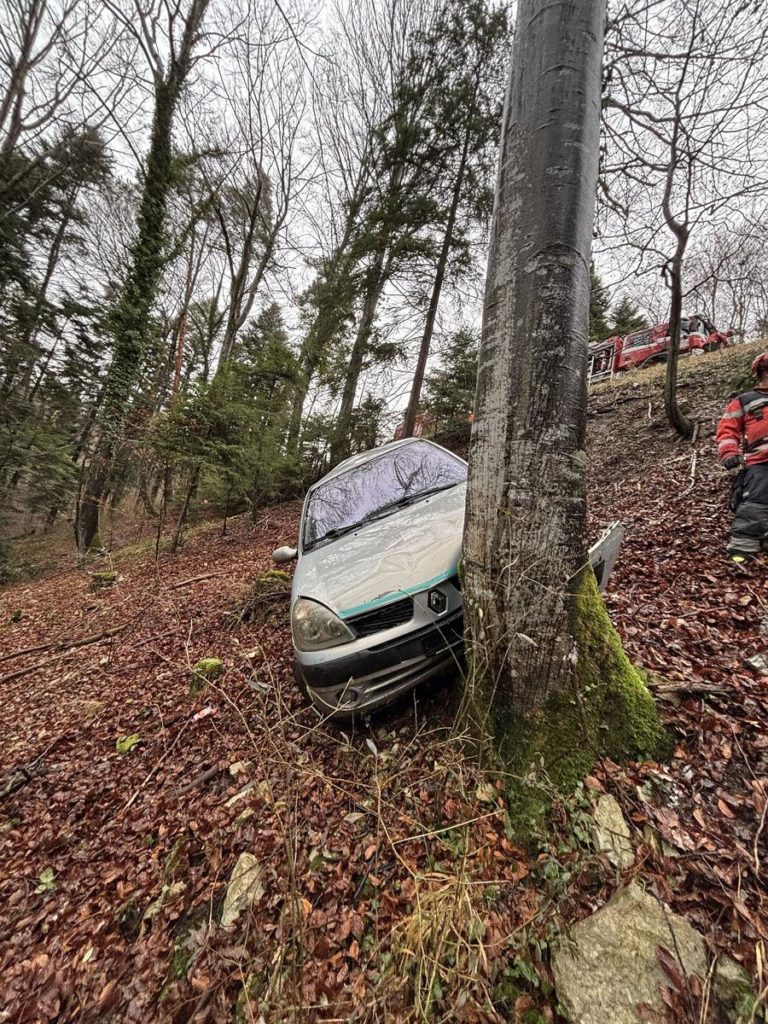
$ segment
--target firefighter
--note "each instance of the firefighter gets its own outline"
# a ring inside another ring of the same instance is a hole
[[[731,482],[731,508],[735,514],[731,530],[731,537],[727,550],[734,562],[744,562],[768,547],[768,352],[764,352],[752,362],[752,373],[756,380],[755,388],[731,399],[717,427],[716,437],[721,464],[728,470],[736,470],[740,464],[740,450],[743,446],[743,467]]]

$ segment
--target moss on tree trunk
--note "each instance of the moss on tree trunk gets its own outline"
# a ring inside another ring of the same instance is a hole
[[[551,695],[540,708],[524,716],[512,711],[506,701],[497,701],[487,677],[469,678],[468,706],[476,727],[481,712],[485,718],[485,732],[492,736],[503,765],[517,781],[544,774],[560,792],[569,794],[602,755],[620,762],[629,759],[662,759],[670,754],[671,743],[662,726],[656,704],[640,672],[630,663],[607,613],[591,567],[582,572],[574,604],[572,631],[574,647],[569,684]]]

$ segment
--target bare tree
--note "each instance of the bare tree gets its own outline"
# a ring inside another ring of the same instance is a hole
[[[228,309],[220,357],[222,366],[230,358],[239,333],[252,313],[256,299],[277,259],[293,203],[300,201],[311,175],[313,155],[299,150],[305,109],[305,71],[302,56],[293,40],[286,42],[284,16],[273,4],[246,0],[224,27],[226,37],[216,69],[224,111],[208,147],[222,156],[203,165],[229,273]],[[301,22],[291,20],[294,39],[304,31]]]
[[[677,0],[670,2],[655,1],[622,5],[611,25],[605,73],[604,118],[607,146],[603,180],[611,207],[622,214],[625,237],[646,262],[654,260],[670,289],[669,346],[664,401],[669,422],[682,436],[690,436],[694,426],[678,405],[676,391],[686,252],[693,233],[709,218],[765,191],[768,184],[766,155],[760,141],[768,124],[768,86],[764,72],[764,55],[768,34],[768,16],[764,10],[739,0]],[[665,231],[672,235],[671,247],[663,240]]]
[[[125,427],[125,417],[136,383],[140,378],[149,328],[149,315],[156,297],[165,261],[164,232],[168,200],[172,186],[172,131],[177,107],[189,76],[199,57],[203,21],[210,0],[191,0],[186,10],[171,0],[155,0],[147,5],[141,0],[134,0],[130,11],[115,0],[105,0],[117,20],[135,36],[151,72],[155,105],[151,137],[138,216],[138,230],[132,248],[130,269],[112,316],[114,340],[113,356],[106,383],[97,444],[83,473],[76,525],[77,542],[81,551],[89,550],[98,534],[101,503],[114,481],[113,474]]]

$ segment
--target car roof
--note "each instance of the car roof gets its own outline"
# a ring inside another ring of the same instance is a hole
[[[428,439],[419,437],[410,437],[395,441],[392,441],[380,446],[350,457],[337,465],[313,485],[312,490],[320,483],[328,480],[342,473],[367,463],[378,457],[385,452],[416,443],[427,443],[441,449],[443,447]]]

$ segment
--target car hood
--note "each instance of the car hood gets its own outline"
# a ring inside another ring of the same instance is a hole
[[[461,551],[466,491],[466,484],[462,483],[366,525],[325,545],[302,554],[297,564],[293,586],[293,598],[306,597],[319,601],[343,617],[349,617],[387,603],[405,594],[418,592],[455,574]]]

